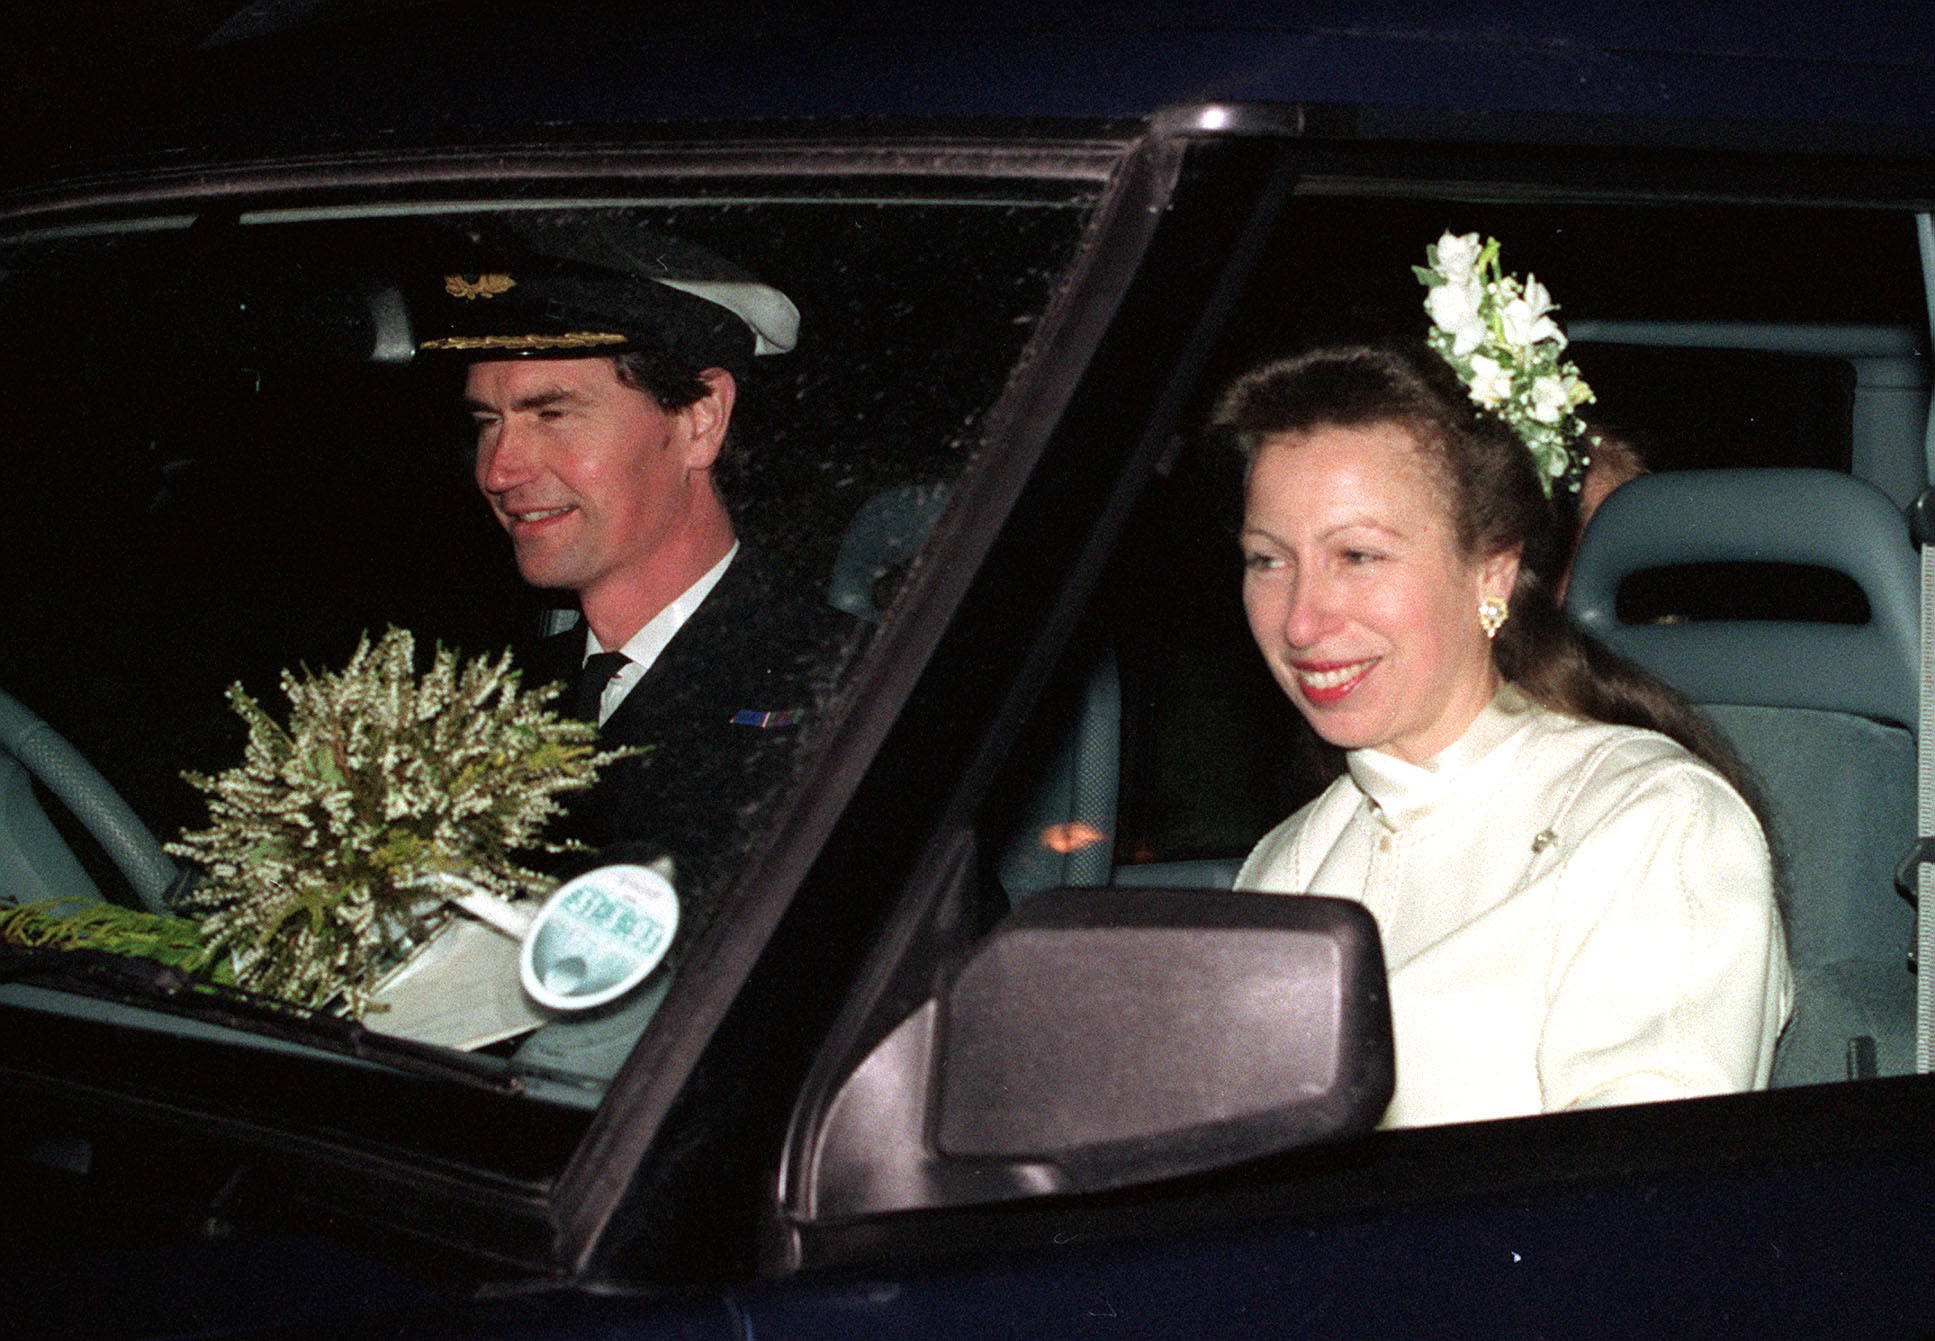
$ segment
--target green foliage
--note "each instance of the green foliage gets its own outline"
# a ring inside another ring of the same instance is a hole
[[[455,652],[439,648],[426,675],[415,677],[413,636],[393,627],[374,645],[365,637],[341,673],[284,672],[281,684],[291,706],[286,730],[236,684],[228,700],[250,730],[243,763],[215,777],[184,775],[208,795],[210,827],[185,833],[166,850],[199,864],[205,876],[180,910],[199,917],[211,953],[227,953],[241,986],[309,1007],[337,1005],[360,1017],[375,979],[452,915],[432,883],[456,875],[501,899],[543,893],[553,882],[512,858],[519,850],[564,850],[538,836],[560,807],[559,795],[591,785],[599,768],[628,751],[597,751],[595,726],[559,716],[549,708],[556,685],[522,692],[508,653],[459,665]]]
[[[105,903],[82,904],[70,899],[48,899],[0,910],[0,942],[28,948],[63,950],[91,950],[148,958],[195,973],[208,968],[210,977],[219,982],[233,981],[225,961],[214,961],[200,924],[192,918],[147,912]]]

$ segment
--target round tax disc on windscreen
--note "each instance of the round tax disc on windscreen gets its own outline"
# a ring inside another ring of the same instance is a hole
[[[562,885],[537,914],[522,942],[519,971],[524,989],[540,1005],[560,1011],[583,1010],[606,1004],[638,986],[663,960],[678,926],[679,904],[669,880],[657,871],[641,865],[614,865],[593,870]]]

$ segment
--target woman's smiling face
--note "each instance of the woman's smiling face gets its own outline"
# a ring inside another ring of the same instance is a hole
[[[1420,764],[1456,741],[1496,691],[1499,681],[1478,613],[1486,596],[1509,598],[1517,570],[1516,552],[1473,558],[1460,551],[1447,494],[1411,430],[1396,423],[1378,423],[1359,427],[1327,426],[1268,439],[1250,468],[1242,536],[1245,605],[1253,635],[1278,681],[1322,738],[1344,749],[1374,749]]]

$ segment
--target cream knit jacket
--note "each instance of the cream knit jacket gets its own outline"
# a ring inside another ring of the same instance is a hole
[[[1267,835],[1252,851],[1235,885],[1238,889],[1337,895],[1365,903],[1379,924],[1389,974],[1398,1084],[1383,1126],[1424,1125],[1765,1087],[1779,1033],[1792,1011],[1792,987],[1764,837],[1749,807],[1713,770],[1656,733],[1571,719],[1537,706],[1508,685],[1455,744],[1420,767],[1368,749],[1347,755],[1348,773]]]

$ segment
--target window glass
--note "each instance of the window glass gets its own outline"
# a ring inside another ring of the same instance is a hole
[[[1921,477],[1929,374],[1912,218],[1899,213],[1626,205],[1534,206],[1364,197],[1295,200],[1269,244],[1203,381],[1172,462],[1141,499],[1077,644],[988,812],[1007,898],[1031,898],[1057,883],[1227,885],[1236,865],[1264,833],[1337,776],[1342,756],[1316,739],[1263,668],[1242,613],[1238,547],[1242,469],[1227,445],[1199,432],[1219,391],[1238,372],[1278,353],[1339,340],[1422,336],[1426,320],[1413,267],[1444,231],[1499,237],[1507,270],[1548,283],[1575,338],[1569,351],[1598,395],[1588,417],[1643,444],[1649,471],[1800,465],[1856,474],[1886,492]],[[1775,1068],[1776,1085],[1868,1074],[1902,1070],[1914,980],[1904,967],[1913,922],[1886,873],[1823,858],[1820,779],[1806,776],[1813,748],[1789,744],[1784,725],[1719,707],[1714,716],[1764,788],[1786,875],[1786,933],[1801,992],[1796,1024]],[[1805,563],[1712,563],[1643,571],[1620,594],[1620,617],[1633,624],[1828,625],[1827,641],[1869,621],[1869,601],[1844,573]],[[1848,727],[1875,803],[1860,822],[1904,837],[1912,827],[1905,748],[1893,721],[1852,711]],[[1120,750],[1115,792],[1066,786],[1098,735]],[[1814,966],[1846,962],[1875,1010],[1864,1016]],[[1816,1035],[1835,1035],[1835,1047],[1803,1057]],[[1860,257],[1860,264],[1822,265],[1824,256]]]
[[[1875,212],[1621,205],[1535,206],[1352,198],[1296,201],[1265,253],[1196,402],[1196,423],[1206,418],[1213,394],[1240,370],[1284,350],[1340,339],[1423,334],[1422,291],[1410,270],[1445,230],[1499,237],[1508,270],[1534,273],[1552,288],[1565,326],[1594,333],[1567,350],[1598,395],[1587,414],[1644,444],[1649,469],[1806,465],[1848,471],[1860,460],[1918,475],[1927,388],[1924,317],[1911,218]],[[1124,864],[1238,856],[1337,768],[1263,671],[1242,619],[1235,540],[1241,475],[1220,444],[1192,440],[1147,505],[1147,526],[1125,540],[1118,562],[1113,639],[1124,689],[1123,784],[1113,857]],[[1863,622],[1867,603],[1847,580],[1827,570],[1742,564],[1647,572],[1621,592],[1622,613],[1635,621],[1738,618]],[[1822,255],[1860,256],[1860,265],[1821,265]],[[1640,329],[1653,344],[1626,343]]]
[[[827,615],[832,633],[813,646],[816,702],[744,705],[731,724],[787,738],[776,787],[718,816],[717,886],[758,840],[829,700],[970,456],[981,418],[1003,389],[1073,254],[1091,203],[1082,188],[1053,186],[1013,200],[885,196],[532,206],[453,202],[133,221],[0,244],[0,404],[12,429],[0,451],[16,485],[17,518],[0,564],[19,634],[0,645],[0,686],[77,747],[161,841],[209,822],[205,797],[183,773],[216,774],[242,762],[246,731],[223,695],[235,683],[279,720],[289,709],[277,680],[287,670],[333,672],[391,625],[414,633],[420,672],[438,647],[471,657],[529,644],[571,594],[527,588],[472,475],[476,429],[464,411],[464,368],[417,354],[429,293],[480,235],[554,248],[586,234],[676,239],[726,257],[791,298],[801,316],[797,349],[757,361],[741,380],[720,480],[744,555],[756,549],[792,596]],[[572,1014],[536,1011],[535,1026],[475,1044],[463,1066],[488,1081],[516,1078],[529,1096],[581,1110],[594,1106],[704,922],[685,888],[685,917],[667,965],[613,1007]],[[328,1083],[307,1086],[342,1124],[468,1156],[502,1153],[501,1119],[379,1121],[368,1086],[400,1083],[375,1071],[331,1068]],[[164,1086],[222,1073],[221,1053],[250,1037],[19,986],[7,1000],[76,1016],[59,1031],[125,1021],[188,1039],[212,1059],[149,1078]],[[135,895],[41,787],[33,790],[97,887],[121,907]],[[657,799],[703,816],[716,803],[703,768]],[[274,1111],[280,1083],[228,1087],[228,1100]],[[59,866],[66,857],[10,832],[12,856]],[[410,1112],[458,1101],[417,1079]],[[513,1161],[533,1175],[543,1163],[536,1143]],[[363,1023],[381,1033],[395,1020],[374,1012]],[[775,711],[805,709],[805,728]]]

